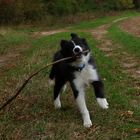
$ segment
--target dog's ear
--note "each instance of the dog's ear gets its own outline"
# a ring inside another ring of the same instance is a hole
[[[72,39],[77,38],[78,38],[78,35],[75,33],[71,33],[71,35]]]

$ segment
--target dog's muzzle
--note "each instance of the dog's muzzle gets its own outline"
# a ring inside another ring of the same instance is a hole
[[[76,45],[73,50],[73,53],[76,55],[81,55],[82,53],[82,48],[80,46]]]

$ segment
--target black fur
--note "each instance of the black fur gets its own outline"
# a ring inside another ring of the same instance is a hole
[[[80,66],[75,67],[71,66],[71,63],[77,60],[76,59],[76,58],[73,59],[64,61],[53,65],[50,74],[49,78],[53,80],[54,79],[55,79],[54,94],[54,99],[55,99],[66,82],[70,82],[76,99],[78,93],[75,90],[74,86],[72,82],[73,81],[75,77],[73,73],[74,71],[78,70],[78,67]],[[61,40],[60,46],[61,44],[61,49],[55,53],[53,60],[54,61],[56,61],[66,57],[73,56],[74,56],[73,50],[74,46],[70,39],[70,41],[65,40]],[[100,79],[99,81],[92,82],[92,86],[93,85],[96,97],[104,98],[104,90],[103,83]],[[87,50],[91,50],[90,49],[88,45],[87,42],[84,38],[80,38],[74,33],[71,34],[72,39],[76,45],[78,45],[83,48],[83,51]],[[96,68],[96,64],[95,61],[91,55],[90,58],[88,61],[89,64],[93,65],[94,68]],[[87,55],[86,53],[85,55]]]
[[[58,97],[58,96],[64,85],[68,82],[70,83],[75,98],[76,100],[79,96],[81,89],[83,89],[82,92],[83,94],[85,85],[82,86],[84,87],[78,87],[78,83],[75,83],[75,80],[78,79],[77,74],[80,75],[86,78],[86,75],[84,76],[84,73],[86,73],[86,69],[90,72],[93,72],[93,75],[90,73],[90,75],[87,75],[89,79],[89,83],[93,86],[95,93],[96,98],[99,99],[105,99],[104,92],[104,86],[102,81],[98,74],[96,66],[95,61],[92,56],[88,53],[83,54],[82,52],[86,50],[89,50],[90,53],[90,49],[86,40],[86,39],[78,37],[78,35],[74,33],[72,33],[71,36],[72,37],[71,40],[67,41],[68,40],[61,40],[60,46],[61,44],[61,49],[55,53],[53,60],[54,61],[56,61],[66,57],[78,55],[78,57],[73,58],[69,60],[64,61],[53,65],[49,76],[50,79],[55,80],[54,91],[54,102]],[[91,126],[92,123],[91,123],[90,119],[84,119],[84,125]],[[87,84],[88,83],[83,83],[87,80],[82,79],[83,84]],[[81,111],[83,115],[85,113],[88,117],[88,113],[87,113]],[[81,103],[78,100],[76,101],[79,102],[80,109],[81,107]],[[103,108],[107,108],[104,104],[106,103],[103,103]],[[83,102],[84,102],[84,97],[82,98]],[[86,105],[83,107],[86,108]],[[90,76],[91,74],[91,78],[90,80]],[[86,112],[89,112],[86,110],[85,108]],[[80,80],[79,83],[81,82]],[[102,100],[101,103],[102,105]],[[94,76],[95,74],[95,78]]]

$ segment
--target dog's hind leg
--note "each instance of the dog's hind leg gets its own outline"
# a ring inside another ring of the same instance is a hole
[[[54,105],[56,109],[62,108],[61,107],[60,94],[63,87],[65,83],[65,82],[61,80],[57,80],[56,78],[54,88]]]

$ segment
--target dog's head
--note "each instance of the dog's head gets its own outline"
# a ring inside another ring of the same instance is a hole
[[[81,57],[87,56],[87,53],[88,55],[90,49],[89,49],[86,39],[78,37],[78,35],[74,33],[71,33],[71,40],[67,41],[68,40],[61,40],[61,52],[64,57],[68,57],[75,56],[72,60],[71,58],[71,62],[74,61],[79,60],[79,61],[83,58]]]

